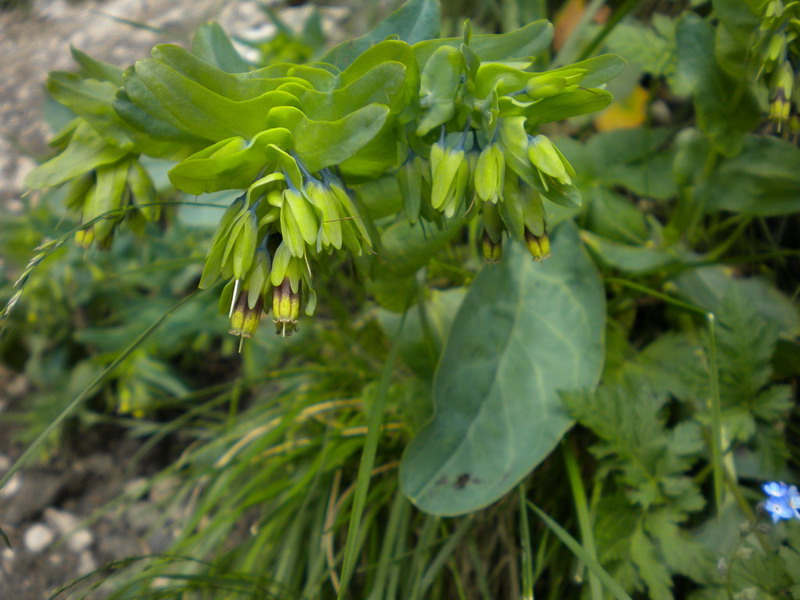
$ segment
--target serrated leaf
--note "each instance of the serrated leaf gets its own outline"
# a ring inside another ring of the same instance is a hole
[[[512,245],[499,266],[485,268],[473,283],[457,315],[434,381],[434,394],[437,410],[434,420],[421,430],[408,446],[401,464],[400,478],[403,490],[420,509],[436,515],[455,515],[477,510],[499,499],[546,457],[572,423],[562,406],[558,392],[595,386],[603,360],[604,292],[593,264],[582,251],[575,226],[567,222],[555,232],[552,259],[536,265],[518,245]]]

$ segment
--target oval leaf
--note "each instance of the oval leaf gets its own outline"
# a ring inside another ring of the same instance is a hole
[[[550,453],[572,423],[561,402],[558,392],[592,387],[597,383],[604,360],[605,294],[595,267],[581,248],[576,227],[570,221],[560,227],[553,243],[553,257],[544,263],[534,263],[518,244],[509,244],[508,255],[499,266],[485,268],[473,283],[455,319],[434,381],[435,417],[407,447],[399,472],[403,490],[417,507],[434,515],[459,515],[485,507],[509,491]]]

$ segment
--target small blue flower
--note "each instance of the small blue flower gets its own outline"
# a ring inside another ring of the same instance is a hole
[[[770,496],[780,497],[784,496],[788,492],[788,487],[786,483],[780,482],[769,482],[764,484],[763,484],[762,488],[764,492]]]
[[[790,519],[795,518],[800,519],[800,494],[796,486],[789,486],[782,482],[768,482],[762,486],[763,491],[767,494],[768,498],[764,505],[766,511],[770,514],[773,521],[775,523],[782,519]]]

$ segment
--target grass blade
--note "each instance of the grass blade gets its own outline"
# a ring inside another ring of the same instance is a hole
[[[341,600],[345,597],[347,588],[355,568],[357,557],[361,523],[369,488],[371,475],[374,465],[388,390],[393,370],[399,351],[400,344],[397,340],[392,346],[391,350],[383,369],[377,392],[371,405],[368,417],[368,430],[362,453],[358,472],[343,559],[343,564],[339,590],[337,597]],[[396,336],[392,339],[399,340],[404,326],[407,312],[406,310],[401,319]]]
[[[565,463],[575,505],[583,546],[589,555],[596,560],[597,556],[594,540],[592,523],[587,504],[585,490],[581,478],[573,446],[569,443],[565,443],[563,447]],[[590,571],[589,575],[590,591],[592,600],[603,600],[601,584],[596,575]]]
[[[571,550],[576,557],[583,561],[589,570],[595,574],[606,587],[613,597],[619,600],[632,600],[619,583],[610,576],[603,568],[597,560],[587,552],[585,548],[573,538],[570,534],[548,515],[528,500],[528,505],[545,523],[561,541],[566,546]]]
[[[50,434],[86,400],[94,389],[102,382],[150,336],[164,322],[174,313],[196,296],[199,292],[193,292],[181,300],[168,310],[142,333],[101,373],[43,430],[0,480],[0,490],[19,469],[26,463],[45,441]]]

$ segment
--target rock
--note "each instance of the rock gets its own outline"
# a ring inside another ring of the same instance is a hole
[[[2,489],[0,489],[0,498],[9,498],[15,494],[19,489],[21,485],[21,479],[19,473],[15,473]],[[0,468],[0,472],[4,471],[5,469]]]
[[[50,526],[55,528],[62,536],[67,536],[67,545],[69,549],[76,553],[80,553],[90,547],[94,541],[94,537],[91,531],[86,528],[79,528],[79,519],[74,515],[68,512],[50,508],[46,508],[44,514],[45,519]]]
[[[43,469],[34,469],[26,470],[18,491],[16,491],[13,502],[6,508],[3,517],[5,522],[16,523],[23,523],[34,519],[46,507],[51,505],[67,483],[68,475],[62,472],[57,473]]]
[[[53,531],[44,524],[38,523],[31,526],[25,533],[23,538],[26,549],[32,554],[39,554],[49,546],[53,541],[55,536]]]
[[[97,570],[98,566],[96,561],[92,554],[87,550],[85,550],[79,554],[78,564],[76,569],[79,576],[85,575]]]

